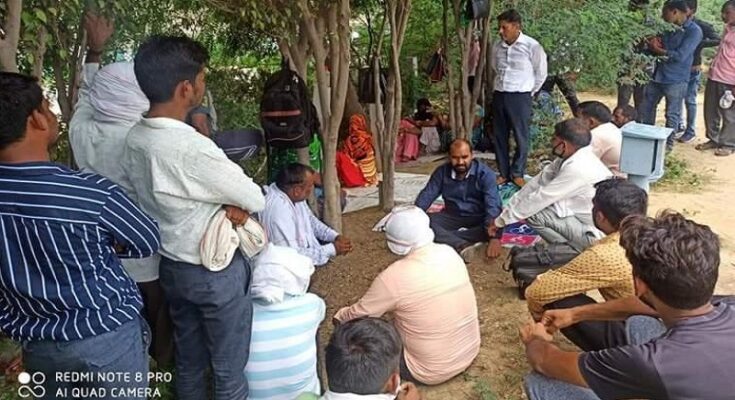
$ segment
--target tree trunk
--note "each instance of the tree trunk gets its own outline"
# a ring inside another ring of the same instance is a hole
[[[459,69],[456,73],[453,63],[448,62],[448,88],[450,96],[450,105],[451,127],[457,138],[469,139],[473,128],[475,116],[475,107],[480,96],[485,78],[484,70],[486,63],[485,59],[488,52],[488,48],[490,28],[490,18],[473,21],[466,27],[462,26],[463,1],[455,0],[450,4],[449,0],[445,0],[443,4],[444,8],[444,35],[445,47],[448,42],[448,15],[451,7],[458,52],[460,56]],[[477,27],[480,32],[480,53],[475,73],[475,79],[472,88],[468,87],[469,67],[469,57],[473,49],[473,33]],[[448,47],[444,52],[449,53]]]
[[[402,102],[402,90],[400,60],[400,55],[411,7],[411,0],[387,0],[389,26],[391,34],[391,57],[389,66],[386,99],[386,120],[385,125],[386,129],[383,140],[383,159],[384,163],[383,180],[380,189],[381,206],[384,211],[390,211],[395,203],[394,191],[395,183],[395,147],[400,121]]]
[[[341,122],[339,140],[345,139],[349,133],[349,123],[351,116],[357,114],[362,115],[366,115],[365,111],[359,100],[356,84],[348,77],[346,96],[342,120]]]
[[[22,0],[6,0],[6,6],[5,11],[6,15],[2,25],[4,27],[5,37],[0,39],[0,70],[8,72],[18,72],[17,59],[18,45],[20,36],[22,5]]]
[[[82,72],[84,55],[86,46],[86,34],[80,22],[78,40],[73,44],[73,48],[68,56],[67,60],[62,60],[58,54],[54,55],[53,65],[55,81],[55,85],[58,93],[58,101],[62,116],[62,120],[68,124],[73,116],[74,108],[78,99],[78,90]],[[64,72],[67,68],[70,74],[67,80]],[[58,41],[63,45],[64,41]]]
[[[385,175],[386,167],[393,162],[386,162],[383,157],[384,153],[383,144],[385,140],[385,117],[384,108],[382,102],[382,98],[384,94],[381,89],[380,58],[380,53],[382,50],[383,32],[379,33],[379,41],[374,55],[372,59],[372,79],[375,97],[374,102],[371,108],[372,113],[371,120],[375,127],[373,134],[374,142],[374,146],[376,153],[376,161],[379,161],[379,169],[382,174],[382,181],[378,184],[382,187],[385,183]],[[379,193],[379,202],[382,207],[384,203],[382,189]]]
[[[350,52],[350,7],[349,0],[338,0],[329,5],[319,13],[318,18],[313,15],[306,0],[300,0],[298,5],[302,12],[307,35],[314,56],[316,75],[324,124],[322,131],[324,150],[324,167],[323,180],[325,195],[324,221],[336,230],[341,231],[341,219],[340,188],[336,170],[336,152],[340,123],[343,115],[349,74]],[[327,74],[326,67],[327,49],[329,53],[331,72]]]
[[[448,60],[447,67],[448,76],[446,81],[448,93],[450,129],[456,135],[458,134],[459,126],[459,119],[456,113],[457,109],[453,77],[453,69],[450,62]],[[443,27],[443,34],[442,38],[443,46],[442,52],[449,59],[449,38],[448,34],[449,28],[448,16],[449,10],[449,0],[443,0],[443,13],[442,17]]]
[[[44,58],[46,51],[46,42],[47,32],[46,27],[42,26],[38,29],[36,43],[37,46],[34,50],[33,55],[33,64],[32,75],[37,78],[41,80],[43,73]]]

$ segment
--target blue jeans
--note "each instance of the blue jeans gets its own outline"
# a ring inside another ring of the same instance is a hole
[[[666,122],[666,127],[671,128],[676,131],[679,125],[681,118],[683,102],[687,92],[688,82],[669,84],[665,84],[654,82],[650,82],[645,89],[645,98],[643,124],[655,125],[656,115],[656,108],[662,99],[666,98],[666,108],[665,112]],[[672,147],[674,142],[674,131],[667,140],[667,147]]]
[[[163,257],[160,266],[160,282],[169,305],[174,330],[177,400],[208,400],[207,388],[213,386],[214,400],[233,399],[246,399],[248,395],[248,385],[243,372],[249,356],[252,319],[252,301],[250,289],[251,275],[250,262],[237,251],[228,267],[218,272],[209,271],[205,267],[176,261]],[[211,368],[214,383],[210,386],[206,380],[207,371]]]
[[[688,139],[696,136],[696,128],[697,102],[697,95],[700,87],[701,75],[701,70],[692,71],[687,87],[687,93],[684,102],[686,110],[686,128],[684,134],[682,135],[682,139]]]
[[[42,399],[68,399],[84,397],[132,399],[146,399],[144,389],[148,387],[149,358],[147,353],[151,335],[147,324],[143,318],[136,315],[135,319],[124,323],[115,330],[95,336],[79,340],[65,342],[57,341],[35,341],[23,343],[23,357],[26,370],[34,376],[34,382],[29,384],[36,394],[43,390],[44,394],[36,397]],[[73,372],[91,374],[84,377],[59,374]],[[40,376],[39,372],[45,376],[45,381],[39,385],[35,378]]]
[[[525,391],[529,400],[565,400],[569,399],[580,400],[599,400],[592,390],[557,380],[548,378],[538,373],[534,372],[525,377],[524,382]],[[628,340],[628,344],[633,345],[643,344],[660,336],[665,332],[664,326],[658,319],[645,316],[632,316],[626,322],[626,335]]]

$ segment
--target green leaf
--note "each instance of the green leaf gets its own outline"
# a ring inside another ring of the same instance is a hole
[[[45,13],[41,10],[37,8],[33,10],[37,18],[45,24],[48,21]]]
[[[23,25],[27,26],[33,24],[33,15],[26,11],[23,11],[21,15],[21,18]]]

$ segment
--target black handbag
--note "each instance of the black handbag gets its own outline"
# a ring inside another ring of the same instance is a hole
[[[375,89],[373,73],[373,67],[368,67],[358,69],[358,96],[360,103],[367,104],[371,104],[375,103]],[[387,83],[388,70],[385,68],[380,68],[380,91],[381,101],[384,101]]]
[[[466,13],[467,18],[471,20],[483,19],[488,17],[490,13],[490,4],[489,0],[467,0]]]
[[[436,83],[442,81],[446,74],[446,60],[440,48],[433,54],[428,63],[425,69],[426,74],[428,75],[431,83]]]
[[[506,262],[504,269],[512,274],[514,280],[518,286],[519,299],[525,299],[525,291],[527,287],[531,285],[537,276],[549,270],[558,268],[564,265],[577,256],[579,252],[567,244],[537,244],[532,247],[516,247],[511,250],[509,257],[509,262]]]

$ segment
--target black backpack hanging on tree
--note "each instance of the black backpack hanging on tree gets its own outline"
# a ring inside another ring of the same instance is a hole
[[[280,148],[301,148],[306,147],[310,144],[313,134],[318,131],[319,125],[314,105],[310,101],[304,80],[295,72],[290,69],[288,60],[283,58],[281,69],[269,77],[264,86],[260,109],[260,120],[267,144],[271,147]]]
[[[467,0],[466,11],[466,15],[468,19],[473,20],[482,19],[488,17],[490,13],[490,4],[489,0]]]

